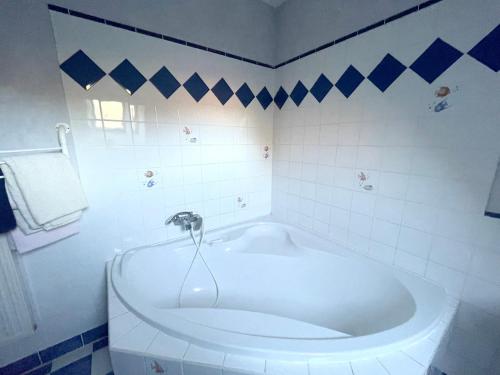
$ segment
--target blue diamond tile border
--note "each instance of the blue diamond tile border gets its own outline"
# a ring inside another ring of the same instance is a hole
[[[61,70],[62,70],[83,88],[88,91],[91,88],[101,79],[107,74],[91,59],[81,50],[79,50],[60,65]]]
[[[361,83],[364,79],[364,77],[354,66],[350,65],[336,83],[335,85],[343,95],[347,98],[352,94]]]
[[[384,92],[406,69],[406,66],[404,65],[390,54],[387,54],[382,60],[367,77],[380,91]]]
[[[205,83],[196,72],[183,84],[184,87],[194,99],[198,102],[202,99],[209,90],[208,86]]]
[[[211,90],[217,98],[221,103],[223,105],[227,104],[226,103],[233,95],[234,94],[232,90],[225,80],[222,77],[214,86]]]
[[[255,97],[255,96],[247,84],[248,83],[243,83],[241,87],[235,93],[238,98],[242,104],[245,108],[252,102]]]
[[[128,59],[125,59],[112,71],[109,74],[128,94],[133,95],[147,80],[135,67]]]
[[[477,60],[491,69],[495,72],[498,72],[500,69],[500,25],[499,25],[493,30],[476,45],[467,53]]]
[[[266,87],[264,87],[257,95],[257,99],[265,111],[268,108],[271,103],[272,103],[273,99],[271,95]]]
[[[285,103],[288,98],[288,95],[284,88],[280,86],[280,87],[276,94],[274,98],[274,101],[278,108],[281,109]]]
[[[170,98],[173,94],[181,85],[168,69],[164,66],[154,75],[150,79],[150,81],[166,99]]]
[[[223,77],[210,89],[196,71],[188,80],[181,84],[164,65],[149,80],[164,97],[169,99],[182,85],[198,103],[210,90],[223,106],[235,94],[245,109],[256,97],[265,111],[273,101],[280,110],[289,98],[299,107],[309,92],[321,103],[334,86],[348,99],[366,77],[351,64],[334,85],[322,72],[309,91],[300,79],[289,95],[281,86],[273,97],[266,86],[255,96],[247,83],[243,83],[235,93]],[[408,67],[428,83],[432,83],[465,54],[440,38],[438,38]],[[84,52],[80,49],[60,65],[60,69],[86,90],[90,89],[107,74]],[[466,53],[471,57],[495,72],[500,70],[500,29],[500,24]],[[386,91],[403,73],[408,68],[388,52],[366,78],[382,92]],[[132,96],[147,80],[141,73],[127,58],[108,74]],[[282,66],[317,52],[317,49],[305,53],[277,66]],[[164,39],[165,36],[140,29],[136,31],[152,37]],[[83,14],[78,17],[108,24],[106,20]],[[219,54],[238,60],[247,61],[234,55],[229,55],[221,51],[212,50]],[[60,7],[49,5],[50,10],[62,12]],[[337,43],[327,43],[319,50],[330,47]],[[67,10],[73,16],[79,12]],[[375,23],[366,30],[370,30],[379,23]],[[441,0],[429,0],[429,4]],[[195,45],[199,48],[204,46]]]
[[[296,85],[292,91],[290,95],[290,97],[296,105],[296,106],[300,106],[300,105],[304,99],[308,92],[307,88],[305,87],[303,83],[299,80]]]
[[[332,88],[333,86],[332,82],[323,74],[321,74],[316,81],[310,90],[311,93],[315,98],[318,102],[322,102],[322,101]]]
[[[417,74],[430,84],[442,74],[464,54],[438,37],[417,59],[410,67]]]

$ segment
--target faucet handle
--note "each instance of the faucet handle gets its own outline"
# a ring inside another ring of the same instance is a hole
[[[193,215],[193,211],[183,211],[175,214],[171,216],[165,221],[165,225],[170,225],[168,224],[174,223],[174,225],[183,225],[186,221],[190,221],[190,219]]]

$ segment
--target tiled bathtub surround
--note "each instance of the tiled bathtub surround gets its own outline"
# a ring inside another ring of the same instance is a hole
[[[500,355],[500,280],[497,273],[500,268],[500,221],[483,215],[500,152],[499,111],[494,99],[499,96],[498,59],[491,47],[473,56],[488,40],[498,42],[498,4],[492,1],[482,1],[480,7],[470,2],[445,1],[278,69],[276,87],[283,87],[276,104],[282,109],[275,112],[273,183],[273,215],[342,244],[359,253],[416,273],[442,285],[453,295],[463,300],[448,349],[436,364],[449,374],[498,374]],[[444,98],[435,95],[447,88],[450,93]]]
[[[425,375],[442,375],[440,371],[428,367],[433,358],[450,339],[450,324],[455,318],[458,300],[448,297],[446,310],[436,327],[425,336],[409,345],[401,345],[397,350],[375,357],[355,359],[348,361],[337,360],[333,361],[327,358],[291,361],[274,359],[268,355],[252,357],[238,352],[225,352],[211,346],[207,348],[168,334],[154,327],[126,307],[115,293],[111,284],[111,266],[108,271],[108,307],[110,342],[110,355],[115,373],[122,375],[151,375],[161,373],[173,375],[243,375],[247,374],[286,375]]]

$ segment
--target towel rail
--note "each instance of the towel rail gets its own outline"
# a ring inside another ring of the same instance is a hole
[[[0,150],[0,154],[7,154],[30,153],[35,153],[58,152],[62,152],[64,155],[69,156],[69,152],[67,146],[66,134],[69,133],[70,129],[69,125],[62,123],[57,123],[56,128],[58,137],[59,147],[45,148],[23,149],[4,150]],[[1,166],[7,163],[0,161]],[[4,176],[0,176],[0,179],[4,179]]]

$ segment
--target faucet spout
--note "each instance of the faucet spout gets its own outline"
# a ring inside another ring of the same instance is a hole
[[[182,211],[184,212],[179,212],[171,216],[165,221],[165,225],[168,225],[172,223],[177,226],[180,226],[184,231],[191,230],[199,230],[201,227],[203,219],[199,214],[196,214],[191,211]]]

